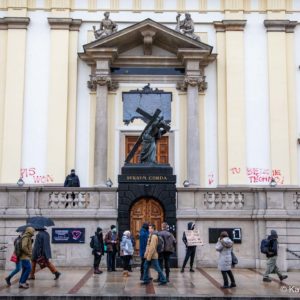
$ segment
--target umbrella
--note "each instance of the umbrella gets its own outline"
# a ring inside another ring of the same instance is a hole
[[[53,226],[55,225],[52,219],[42,216],[36,216],[27,219],[27,223],[30,223],[41,228],[45,226]]]
[[[44,227],[40,227],[34,224],[28,223],[25,225],[23,225],[17,228],[16,231],[17,232],[23,232],[27,229],[25,228],[32,227],[36,230],[46,229]]]

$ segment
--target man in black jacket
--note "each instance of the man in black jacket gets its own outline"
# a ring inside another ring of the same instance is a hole
[[[72,169],[70,174],[68,175],[67,176],[64,183],[64,187],[80,187],[80,183],[79,178],[75,173],[75,169]]]
[[[90,247],[91,245],[92,249],[92,253],[94,256],[94,274],[101,274],[102,272],[99,268],[99,267],[101,260],[103,254],[104,256],[104,246],[102,230],[99,226],[96,231],[94,236],[91,237]]]
[[[269,242],[269,250],[266,254],[267,258],[266,270],[264,274],[263,281],[265,282],[269,282],[273,281],[269,278],[269,274],[274,273],[276,273],[281,281],[287,278],[289,276],[285,275],[282,275],[282,274],[276,264],[278,251],[278,240],[277,242],[278,237],[277,233],[275,230],[271,230],[271,234],[268,238]]]
[[[184,269],[190,257],[190,272],[194,272],[193,267],[194,260],[196,252],[196,247],[198,246],[188,246],[187,239],[185,233],[184,231],[183,236],[183,238],[182,239],[186,247],[186,253],[185,257],[181,271],[182,274],[184,271]],[[195,224],[196,223],[190,222],[188,224],[188,230],[194,230]]]

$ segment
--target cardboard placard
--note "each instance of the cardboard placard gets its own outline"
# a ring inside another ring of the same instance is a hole
[[[189,246],[203,246],[204,244],[200,236],[200,234],[199,230],[186,230],[185,233],[187,240],[188,247]]]

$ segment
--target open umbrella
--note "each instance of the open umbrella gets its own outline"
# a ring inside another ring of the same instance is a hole
[[[42,216],[36,216],[27,219],[27,223],[30,223],[41,228],[45,226],[53,226],[55,225],[53,220],[49,218]]]
[[[16,231],[17,232],[23,232],[27,229],[25,228],[32,227],[36,230],[40,230],[45,228],[44,227],[40,227],[34,224],[28,223],[25,225],[23,225],[17,228]]]

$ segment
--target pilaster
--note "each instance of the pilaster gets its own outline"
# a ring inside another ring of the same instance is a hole
[[[5,143],[1,143],[0,158],[0,182],[5,183],[15,183],[19,177],[21,164],[22,150],[23,115],[24,88],[25,80],[26,34],[26,32],[30,19],[26,17],[6,17],[0,21],[1,32],[0,36],[4,44],[0,46],[4,51],[0,56],[0,60],[5,61],[0,67],[0,75],[5,78],[0,85],[0,114],[2,114],[0,124],[0,136]],[[7,33],[3,33],[3,30],[7,31]]]

